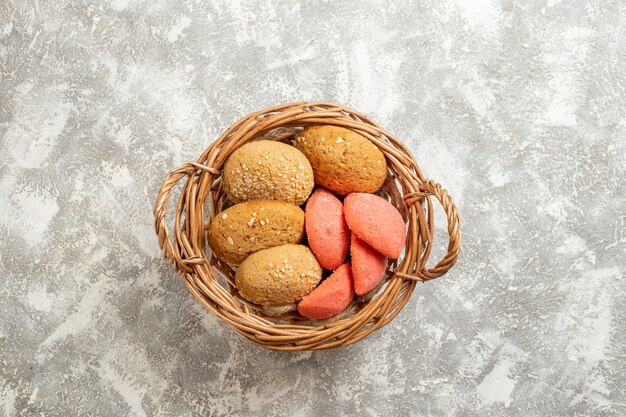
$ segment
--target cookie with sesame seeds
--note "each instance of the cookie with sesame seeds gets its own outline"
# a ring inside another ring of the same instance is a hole
[[[387,173],[387,163],[384,155],[372,142],[363,136],[351,130],[340,127],[328,125],[318,125],[308,127],[296,135],[295,146],[300,149],[312,165],[315,183],[341,196],[354,192],[374,193],[384,184]]]
[[[235,275],[235,284],[241,296],[252,303],[265,306],[277,306],[290,304],[298,302],[312,291],[318,284],[322,277],[322,269],[312,252],[307,246],[288,244],[266,249],[253,253],[243,261],[237,269]]]
[[[230,207],[216,215],[208,228],[208,242],[214,254],[219,258],[231,264],[239,264],[251,253],[274,246],[299,243],[303,239],[304,233],[304,213],[302,209],[295,205],[275,200],[251,200]]]
[[[231,154],[223,167],[223,187],[230,199],[237,203],[255,199],[267,199],[278,200],[298,205],[304,203],[310,195],[314,185],[313,173],[311,165],[303,153],[294,147],[285,143],[268,140],[260,140],[245,144]]]

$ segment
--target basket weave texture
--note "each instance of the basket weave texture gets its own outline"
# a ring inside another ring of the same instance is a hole
[[[338,104],[322,102],[311,103],[301,102],[272,107],[250,114],[234,124],[206,149],[197,161],[184,164],[167,175],[158,194],[154,210],[156,232],[165,257],[172,263],[190,292],[210,311],[252,342],[268,349],[284,351],[329,349],[345,346],[357,342],[394,319],[408,301],[418,281],[428,281],[442,276],[456,263],[461,243],[460,222],[456,207],[448,193],[432,180],[425,178],[409,150],[396,138],[367,116]],[[389,265],[385,278],[377,293],[356,301],[343,313],[332,320],[321,322],[309,321],[293,313],[271,318],[263,310],[240,297],[234,284],[234,267],[212,256],[206,242],[205,228],[220,211],[232,204],[222,190],[220,172],[227,158],[243,144],[260,138],[286,141],[293,139],[298,129],[309,125],[335,125],[353,130],[372,141],[384,154],[388,163],[388,178],[379,194],[388,199],[400,210],[407,223],[407,236],[404,256]],[[447,218],[449,240],[445,256],[432,268],[425,268],[432,248],[434,224],[433,197],[441,204]],[[173,189],[184,180],[174,215],[173,228],[168,228],[166,217],[168,202]]]

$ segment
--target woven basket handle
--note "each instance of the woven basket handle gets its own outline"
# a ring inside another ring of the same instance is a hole
[[[437,278],[445,274],[456,263],[460,249],[461,242],[460,221],[456,206],[445,189],[432,180],[427,180],[419,186],[419,192],[408,194],[404,197],[405,201],[420,199],[429,196],[433,196],[439,201],[443,208],[447,218],[449,241],[446,254],[433,268],[420,270],[416,275],[398,273],[396,274],[407,278],[421,281],[425,281]]]
[[[177,270],[191,271],[189,264],[204,262],[201,258],[196,257],[183,259],[174,249],[166,222],[166,217],[168,202],[169,198],[174,187],[184,178],[192,175],[199,170],[204,170],[216,174],[220,171],[197,162],[189,162],[168,173],[164,180],[157,196],[153,213],[155,217],[155,227],[159,241],[160,246],[166,259],[173,263]]]

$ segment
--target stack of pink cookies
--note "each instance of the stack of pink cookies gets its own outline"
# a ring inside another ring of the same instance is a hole
[[[365,193],[349,193],[342,202],[335,195],[323,188],[318,188],[308,200],[305,210],[305,227],[310,247],[322,267],[334,272],[298,304],[298,313],[312,319],[326,319],[339,315],[353,300],[355,295],[362,296],[375,289],[383,278],[387,265],[388,259],[398,259],[405,244],[406,228],[401,215],[393,205],[377,195]],[[349,252],[350,260],[346,261]]]

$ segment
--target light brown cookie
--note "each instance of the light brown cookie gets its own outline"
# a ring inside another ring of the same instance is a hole
[[[387,173],[387,164],[384,155],[371,141],[355,132],[344,128],[328,125],[306,127],[302,133],[296,136],[295,146],[302,151],[313,167],[315,183],[331,191],[340,196],[344,196],[352,192],[374,193],[384,184]]]
[[[239,264],[249,255],[254,252],[271,247],[290,243],[294,244],[300,242],[304,235],[304,212],[296,205],[274,200],[253,200],[237,204],[216,215],[209,228],[208,235],[208,242],[215,255],[226,262],[233,264]]]
[[[299,301],[312,291],[322,278],[322,269],[310,249],[303,245],[287,244],[266,249],[253,253],[240,264],[235,275],[235,283],[242,297],[256,304],[263,305],[278,305],[291,304]]]
[[[273,199],[295,204],[303,204],[306,200],[314,187],[313,173],[311,165],[305,156],[296,148],[284,143],[266,140],[247,143],[233,152],[224,165],[223,174],[223,185],[226,192],[233,201],[240,202],[256,199]]]

